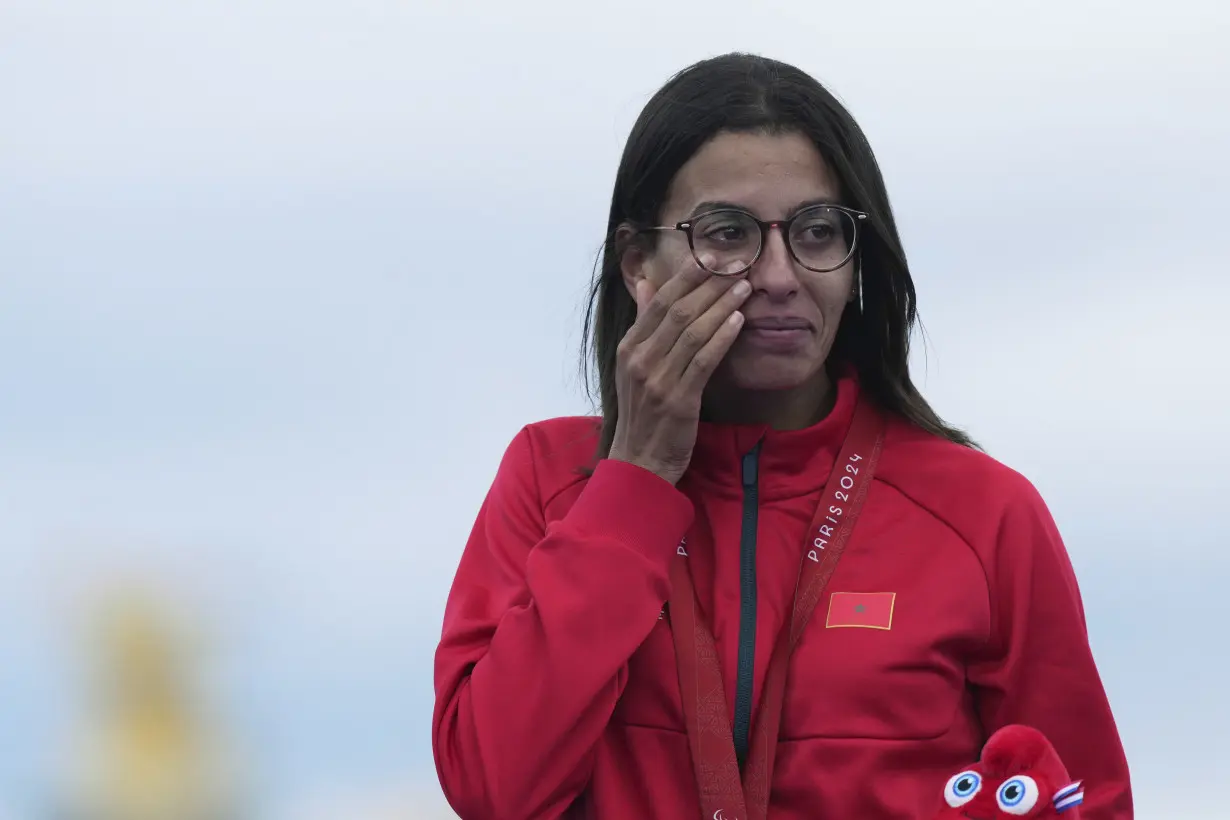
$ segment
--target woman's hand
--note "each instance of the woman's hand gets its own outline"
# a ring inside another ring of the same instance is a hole
[[[690,254],[685,267],[657,291],[645,278],[636,283],[637,319],[620,343],[617,353],[618,418],[609,457],[641,466],[676,485],[690,462],[697,434],[702,396],[705,385],[735,340],[744,321],[739,309],[752,290],[745,278],[716,276],[700,267]],[[736,261],[730,269],[743,266]]]

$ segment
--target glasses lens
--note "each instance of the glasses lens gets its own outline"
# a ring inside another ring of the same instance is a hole
[[[850,258],[855,240],[856,221],[849,213],[829,207],[821,206],[799,213],[791,226],[790,242],[795,255],[804,266],[817,271],[827,271],[837,269]]]
[[[736,273],[746,269],[757,255],[761,241],[760,227],[746,214],[735,211],[715,211],[694,220],[692,234],[693,247],[698,260],[708,258],[709,264],[700,263],[713,273]]]

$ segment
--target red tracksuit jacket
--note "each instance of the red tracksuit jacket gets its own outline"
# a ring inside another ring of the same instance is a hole
[[[803,539],[853,414],[859,385],[850,377],[839,382],[837,404],[827,418],[807,430],[783,432],[759,427],[702,424],[690,471],[677,488],[638,466],[602,460],[588,479],[581,472],[596,444],[593,418],[556,419],[528,426],[511,442],[474,525],[449,596],[435,667],[434,753],[444,793],[463,820],[547,818],[698,818],[699,811],[669,622],[661,616],[670,591],[669,561],[693,560],[697,597],[709,603],[736,738],[754,720],[771,649],[792,603]],[[1064,545],[1042,500],[1029,481],[988,457],[890,419],[882,455],[857,527],[791,660],[772,784],[770,817],[840,820],[914,820],[936,811],[947,776],[977,759],[984,738],[1007,722],[1033,725],[1050,737],[1072,775],[1087,784],[1084,820],[1128,820],[1133,814],[1127,762],[1089,645],[1080,595]],[[711,554],[679,558],[675,550],[698,515],[708,516],[715,541]],[[891,601],[891,614],[839,612],[843,600]],[[833,612],[843,624],[870,617],[879,628],[832,628]],[[896,593],[863,600],[834,593]]]

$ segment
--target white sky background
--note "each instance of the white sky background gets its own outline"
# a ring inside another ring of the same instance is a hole
[[[1129,751],[1143,817],[1215,817],[1225,806],[1212,784],[1230,767],[1226,624],[1230,615],[1225,428],[1230,170],[1230,12],[1212,2],[1085,2],[990,4],[967,2],[619,4],[595,14],[568,3],[251,2],[0,0],[0,624],[0,808],[20,817],[43,800],[50,759],[78,696],[73,621],[105,580],[136,571],[156,580],[210,633],[227,715],[260,786],[263,817],[357,816],[346,801],[405,804],[405,818],[439,805],[430,750],[431,658],[452,570],[505,444],[525,422],[589,410],[575,377],[582,299],[603,230],[617,158],[638,108],[670,74],[696,59],[733,49],[758,51],[805,67],[847,102],[877,149],[913,268],[929,340],[916,374],[937,409],[1039,485],[1061,525],[1084,589],[1093,639]]]

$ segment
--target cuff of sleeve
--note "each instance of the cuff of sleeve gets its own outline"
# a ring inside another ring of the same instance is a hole
[[[569,523],[583,532],[600,535],[617,540],[656,563],[666,560],[686,534],[694,519],[694,508],[690,499],[669,482],[641,467],[617,460],[605,459],[599,461],[587,483],[568,514]]]

